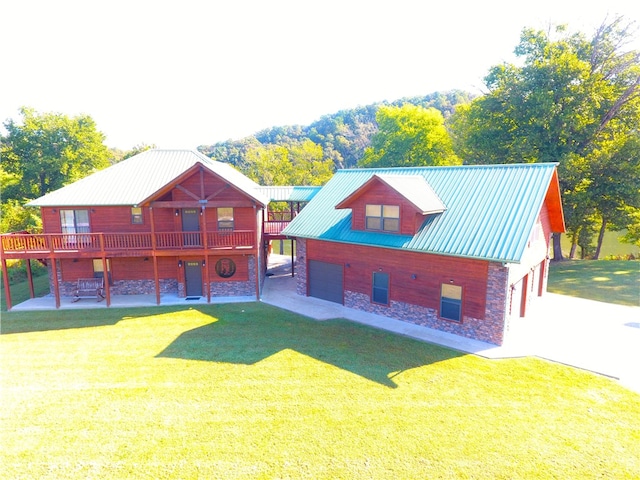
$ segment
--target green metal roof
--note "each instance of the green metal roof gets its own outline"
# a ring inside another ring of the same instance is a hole
[[[339,170],[282,233],[289,236],[401,249],[506,262],[519,262],[541,209],[556,168],[555,163],[537,163],[533,164],[367,169]],[[373,175],[384,176],[422,177],[446,207],[446,211],[428,216],[416,235],[411,236],[394,234],[351,230],[351,209],[335,209],[337,205],[371,179]]]
[[[260,186],[259,190],[262,194],[270,199],[270,201],[299,202],[309,202],[322,187],[320,186]]]
[[[148,150],[41,197],[28,203],[29,206],[96,206],[119,205],[138,205],[152,196],[195,165],[199,164],[211,172],[223,178],[230,184],[242,191],[262,205],[267,205],[269,199],[260,193],[257,184],[228,164],[215,161],[196,151],[188,150],[154,150]]]

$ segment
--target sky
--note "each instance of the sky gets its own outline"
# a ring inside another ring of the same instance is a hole
[[[640,25],[640,0],[543,0],[525,1],[333,0],[226,0],[153,0],[0,0],[0,122],[20,119],[19,108],[26,105],[40,112],[90,115],[106,138],[105,145],[125,150],[144,144],[165,148],[193,148],[231,139],[239,139],[273,126],[309,124],[327,114],[377,102],[456,89],[478,94],[485,92],[483,79],[492,65],[516,61],[513,52],[525,27],[548,30],[550,25],[567,24],[569,29],[590,35],[605,19],[620,14]],[[638,37],[632,47],[640,48]]]

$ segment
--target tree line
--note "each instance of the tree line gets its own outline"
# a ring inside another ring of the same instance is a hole
[[[200,151],[218,161],[228,162],[262,185],[323,185],[338,168],[400,167],[425,165],[500,164],[535,162],[558,162],[567,230],[572,246],[569,256],[573,257],[578,247],[598,258],[605,229],[626,231],[625,241],[640,245],[640,52],[627,47],[635,34],[631,24],[621,17],[605,22],[590,36],[570,32],[563,25],[547,31],[524,28],[515,51],[519,63],[491,66],[485,79],[486,92],[476,97],[463,91],[436,92],[429,95],[370,105],[326,115],[310,125],[272,127],[248,137],[199,147]],[[107,149],[90,116],[71,118],[58,114],[41,114],[24,108],[22,122],[6,121],[7,134],[0,138],[2,165],[0,176],[3,192],[2,230],[34,226],[35,216],[20,207],[24,202],[147,148],[146,144],[125,152]],[[554,259],[562,259],[559,237],[554,238]],[[595,238],[595,251],[588,252]]]

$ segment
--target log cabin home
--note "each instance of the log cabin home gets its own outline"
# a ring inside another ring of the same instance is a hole
[[[112,295],[155,294],[157,304],[161,304],[161,295],[168,294],[186,298],[255,296],[258,300],[266,268],[266,247],[272,239],[284,239],[280,232],[307,201],[318,191],[319,187],[261,187],[228,164],[214,161],[196,151],[184,150],[148,150],[37,199],[27,204],[40,208],[44,234],[4,234],[0,243],[7,308],[11,310],[11,295],[7,272],[7,259],[25,259],[32,297],[31,261],[36,259],[48,264],[50,287],[58,309],[62,298],[77,295],[79,280],[101,278],[107,307]],[[273,196],[274,201],[283,202],[291,208],[280,209],[276,215],[267,208]]]
[[[297,256],[297,290],[299,294],[336,302],[346,306],[498,345],[502,345],[511,320],[526,316],[532,302],[546,291],[551,233],[565,231],[556,164],[531,164],[340,170],[281,233],[296,238]]]

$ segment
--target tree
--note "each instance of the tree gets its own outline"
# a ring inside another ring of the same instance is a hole
[[[242,170],[247,176],[262,185],[322,185],[328,181],[333,174],[333,162],[329,159],[323,159],[322,147],[309,140],[291,145],[271,145],[255,147],[247,151],[246,158],[246,165]]]
[[[462,163],[453,151],[451,139],[445,127],[443,114],[434,108],[424,108],[406,103],[403,107],[383,106],[377,111],[376,119],[380,130],[373,136],[371,146],[365,150],[364,158],[359,162],[359,166],[366,167],[396,167],[438,165],[452,165]]]
[[[636,131],[640,121],[640,52],[624,49],[632,37],[631,27],[620,16],[609,23],[603,23],[590,40],[582,34],[568,34],[564,26],[557,27],[555,33],[561,36],[554,40],[549,32],[525,29],[514,52],[524,60],[521,66],[506,64],[493,67],[485,79],[489,92],[455,113],[449,125],[452,130],[456,152],[464,158],[477,163],[558,162],[564,209],[574,215],[570,227],[576,240],[594,209],[601,213],[607,208],[595,192],[596,171],[591,169],[590,162],[600,158],[598,168],[607,170],[600,173],[600,178],[616,178],[615,161],[603,161],[603,151],[612,152],[603,145],[614,137],[618,143]],[[558,236],[554,236],[554,260],[563,259]],[[573,208],[585,200],[590,208]],[[599,183],[607,188],[613,188],[613,182]]]
[[[11,119],[4,124],[8,134],[0,138],[0,152],[3,167],[8,174],[20,177],[19,187],[11,191],[12,199],[32,199],[43,195],[109,165],[109,150],[104,144],[104,135],[97,130],[95,122],[88,115],[81,115],[72,118],[58,113],[49,113],[39,114],[34,110],[26,107],[21,109],[22,122],[18,123]]]

